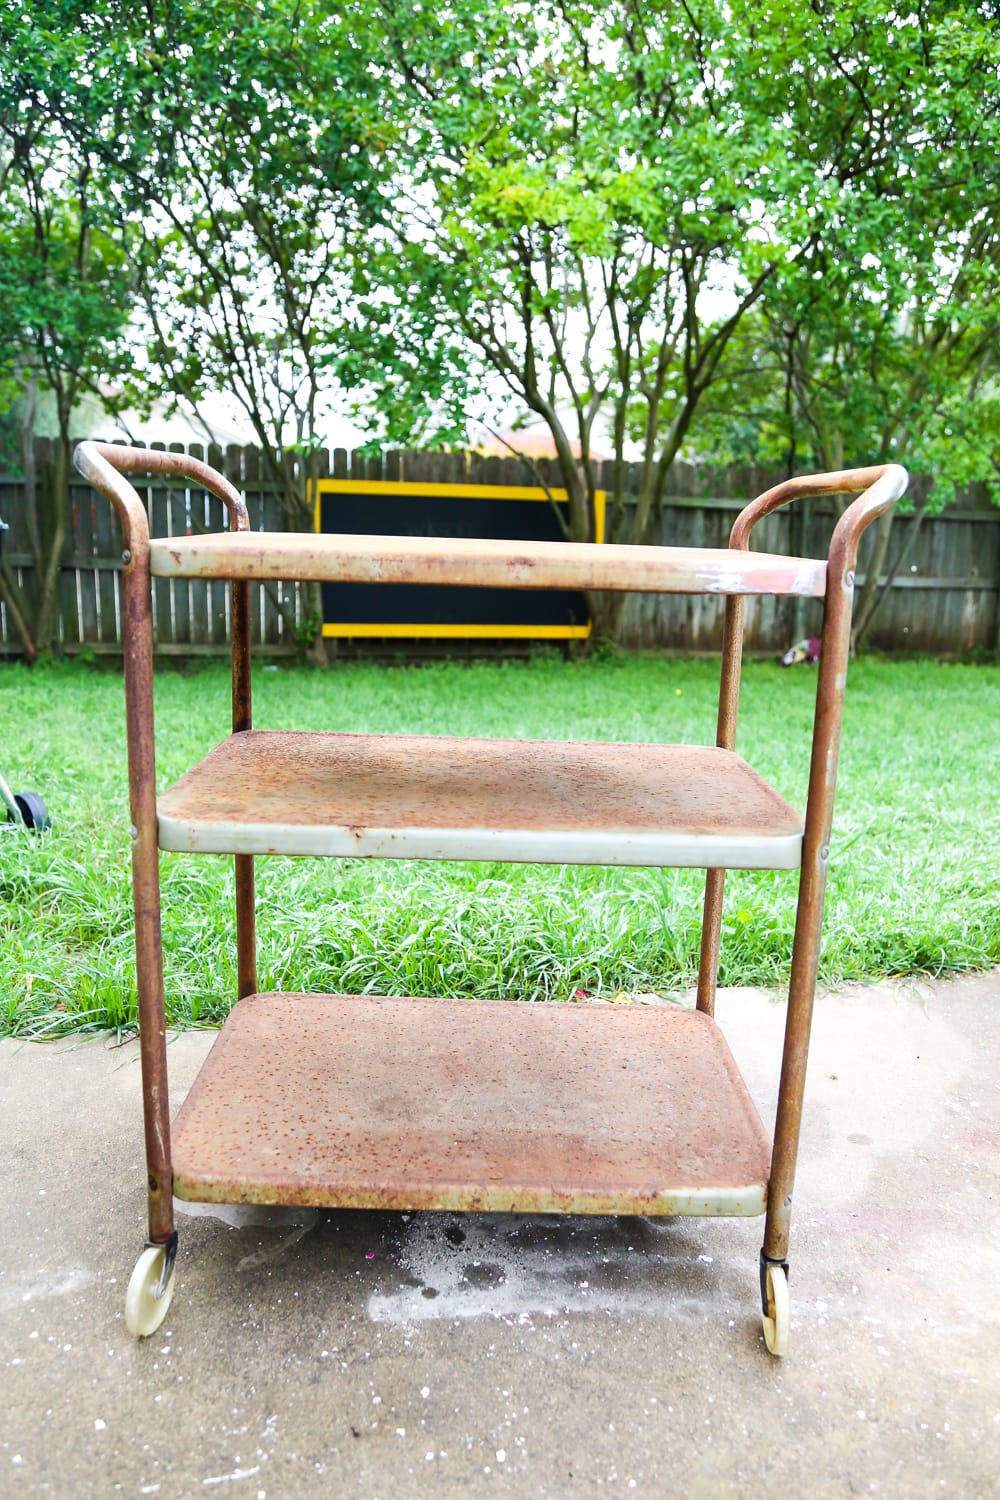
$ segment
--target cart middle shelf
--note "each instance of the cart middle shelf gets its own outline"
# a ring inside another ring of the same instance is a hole
[[[184,852],[483,860],[638,866],[791,870],[800,865],[803,824],[800,815],[746,762],[730,751],[704,746],[488,739],[251,730],[231,735],[157,799],[159,847]]]

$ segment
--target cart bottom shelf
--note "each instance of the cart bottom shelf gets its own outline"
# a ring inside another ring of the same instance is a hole
[[[389,1209],[639,1214],[755,1215],[766,1209],[770,1142],[721,1033],[710,1017],[678,1007],[608,1006],[275,993],[251,996],[236,1005],[173,1124],[174,1192],[185,1200]]]

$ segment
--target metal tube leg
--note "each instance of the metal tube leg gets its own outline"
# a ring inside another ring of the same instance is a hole
[[[152,622],[147,550],[134,541],[123,574],[126,711],[128,728],[130,795],[133,830],[132,860],[137,984],[147,1180],[149,1239],[152,1244],[170,1244],[174,1238],[169,1110],[156,811],[152,684]]]
[[[252,726],[250,620],[250,601],[249,584],[245,581],[234,581],[231,586],[232,655],[232,721],[234,734],[250,730]],[[236,855],[235,862],[237,952],[238,1000],[257,991],[255,920],[255,884],[253,855]]]
[[[136,950],[145,1149],[147,1169],[148,1231],[150,1242],[161,1245],[173,1239],[172,1174],[159,900],[149,901],[148,894],[151,879],[148,867],[151,863],[139,846],[141,835],[134,853],[134,884],[136,919]]]
[[[709,869],[706,874],[697,995],[697,1010],[714,1017],[719,959],[724,890],[726,872],[722,869]]]
[[[765,1259],[783,1264],[787,1261],[795,1171],[801,1126],[809,1041],[818,965],[828,853],[825,846],[817,851],[811,871],[803,870],[796,923],[783,1054],[769,1183],[763,1254]]]
[[[739,702],[745,611],[745,600],[740,596],[730,596],[726,602],[716,743],[721,748],[732,751],[735,747],[736,729]],[[696,1009],[714,1017],[720,947],[725,879],[725,869],[709,869],[706,873]]]
[[[853,572],[834,567],[834,550],[817,687],[817,703],[785,1035],[768,1196],[763,1255],[767,1261],[785,1262],[787,1256],[795,1170],[801,1125],[808,1049],[817,975],[839,752],[841,722],[849,649]]]
[[[256,944],[255,933],[255,890],[254,859],[252,855],[236,855],[235,859],[238,999],[257,992]]]

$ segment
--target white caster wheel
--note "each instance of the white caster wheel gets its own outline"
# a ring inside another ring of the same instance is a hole
[[[136,1264],[126,1291],[125,1322],[129,1332],[138,1337],[149,1337],[162,1323],[170,1306],[174,1289],[174,1264],[170,1266],[167,1280],[161,1294],[157,1297],[157,1291],[163,1271],[167,1246],[153,1246],[145,1249]]]
[[[768,1351],[775,1356],[784,1356],[787,1351],[790,1315],[787,1275],[783,1267],[775,1264],[769,1264],[766,1269],[766,1284],[767,1312],[762,1318],[764,1338]]]

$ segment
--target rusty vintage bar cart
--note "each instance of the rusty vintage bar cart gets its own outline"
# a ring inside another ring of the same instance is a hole
[[[733,525],[729,550],[250,532],[242,498],[220,474],[183,455],[84,442],[76,466],[116,506],[123,524],[123,612],[139,1010],[148,1187],[148,1240],[128,1286],[125,1321],[141,1337],[160,1326],[172,1294],[176,1245],[172,1195],[191,1200],[373,1208],[670,1215],[766,1215],[760,1274],[764,1335],[771,1352],[784,1353],[788,1335],[787,1258],[791,1208],[831,830],[857,550],[862,531],[905,491],[907,473],[894,465],[789,480],[747,505]],[[249,582],[264,579],[711,593],[727,596],[717,745],[704,747],[254,731],[250,720]],[[256,992],[254,857],[267,853],[699,867],[708,870],[696,1010]],[[238,1001],[175,1120],[168,1107],[158,850],[235,855]],[[771,1144],[713,1015],[726,868],[801,869],[777,1116]],[[155,789],[151,577],[228,579],[232,588],[233,734],[158,798]],[[746,598],[764,594],[819,598],[825,603],[808,795],[804,819],[734,752]],[[793,498],[832,493],[857,494],[836,525],[826,562],[750,552],[754,524]],[[230,528],[218,534],[150,539],[145,510],[126,473],[180,474],[223,500]]]

